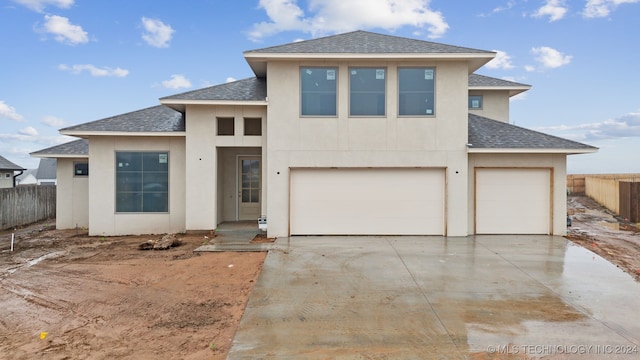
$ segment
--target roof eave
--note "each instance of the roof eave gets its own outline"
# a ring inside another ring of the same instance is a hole
[[[549,149],[527,148],[478,148],[468,147],[468,153],[500,154],[516,154],[514,153],[520,154],[524,153],[533,154],[565,154],[569,155],[576,154],[586,154],[598,152],[598,148],[574,149],[567,149],[555,148]]]
[[[30,153],[30,156],[38,158],[89,158],[88,154],[61,154],[55,153],[39,154],[36,152],[32,153]]]
[[[469,90],[486,91],[508,91],[510,97],[520,94],[531,89],[531,86],[469,86]]]
[[[186,132],[184,131],[151,132],[120,131],[82,131],[66,130],[62,130],[59,132],[63,135],[73,136],[83,138],[87,138],[91,136],[126,136],[149,137],[182,137],[186,136]]]
[[[178,111],[183,112],[186,105],[204,105],[227,106],[267,106],[269,101],[265,100],[196,100],[176,99],[166,98],[160,100],[160,103]]]
[[[403,60],[446,61],[457,61],[466,60],[469,64],[469,73],[473,73],[490,61],[495,57],[495,53],[491,52],[487,53],[260,53],[244,52],[245,59],[257,77],[266,77],[266,63],[271,60],[287,61],[294,60],[337,60],[341,61],[346,60]]]

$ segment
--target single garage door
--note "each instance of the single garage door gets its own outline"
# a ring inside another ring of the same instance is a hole
[[[477,234],[549,234],[551,213],[550,206],[551,191],[550,169],[476,169],[476,205],[475,210]]]
[[[291,235],[444,235],[444,213],[445,185],[443,169],[413,169],[295,169],[291,170],[290,225]]]

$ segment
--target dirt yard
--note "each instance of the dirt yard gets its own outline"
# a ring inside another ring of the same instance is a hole
[[[194,249],[208,240],[202,235],[178,235],[182,245],[165,250],[139,250],[138,245],[150,239],[159,240],[160,236],[122,237],[88,237],[86,232],[52,230],[52,225],[41,223],[17,231],[14,252],[10,252],[10,232],[0,232],[0,358],[25,359],[225,359],[254,283],[260,272],[266,253],[193,253]]]
[[[0,358],[23,359],[224,359],[229,351],[233,337],[254,283],[260,272],[266,253],[194,253],[193,249],[211,240],[201,235],[178,235],[181,245],[167,250],[138,250],[139,244],[151,239],[158,240],[161,236],[90,237],[83,231],[55,231],[50,223],[39,223],[17,231],[14,253],[9,251],[11,230],[0,233]],[[589,198],[582,196],[570,196],[567,207],[572,216],[573,226],[569,228],[567,238],[599,254],[640,280],[640,233],[637,228],[617,218]]]
[[[585,196],[568,196],[568,211],[572,219],[572,224],[566,237],[570,240],[598,254],[611,262],[632,276],[640,282],[640,230],[636,225],[628,223],[591,199]]]

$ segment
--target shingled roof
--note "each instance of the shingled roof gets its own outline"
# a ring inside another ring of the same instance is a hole
[[[468,115],[468,141],[470,149],[511,149],[566,150],[580,152],[591,152],[598,149],[592,146],[566,139],[542,133],[503,122],[472,114]]]
[[[87,157],[89,152],[88,141],[87,139],[79,139],[70,142],[54,146],[31,153],[30,155],[37,157]]]
[[[139,132],[181,132],[185,131],[185,124],[183,114],[163,105],[159,105],[152,107],[143,109],[119,115],[95,121],[64,128],[59,131],[63,134],[74,135],[90,132],[130,132],[134,133]]]
[[[487,76],[473,73],[469,75],[468,82],[469,87],[531,87],[531,85],[524,84],[505,80]]]
[[[265,101],[267,94],[267,85],[265,79],[255,77],[209,87],[161,98],[160,101],[165,103],[169,100],[180,100],[213,101],[217,100],[230,101]]]
[[[16,171],[25,170],[25,169],[1,156],[0,157],[0,170]]]
[[[247,51],[243,54],[299,54],[303,53],[344,54],[423,54],[468,54],[472,53],[483,54],[494,54],[493,52],[426,41],[389,35],[375,33],[358,30],[351,32],[314,39]]]

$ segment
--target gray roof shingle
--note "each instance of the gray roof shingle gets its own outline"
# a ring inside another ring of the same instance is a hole
[[[238,101],[264,101],[267,96],[267,89],[266,80],[261,78],[255,77],[218,85],[161,98],[160,101],[165,100],[215,100]]]
[[[566,139],[546,134],[473,114],[469,114],[468,119],[468,142],[472,149],[551,149],[574,150],[595,150],[598,148],[588,145]]]
[[[17,170],[17,171],[21,170],[25,170],[25,169],[1,156],[0,157],[0,170]]]
[[[411,54],[425,53],[429,54],[443,54],[452,53],[456,54],[469,53],[491,54],[494,52],[425,41],[369,32],[359,30],[347,33],[281,45],[246,51],[245,54],[252,54],[271,53],[284,54],[307,53],[305,54],[318,53],[353,54],[357,53],[374,54],[404,53]]]
[[[97,131],[120,132],[176,132],[185,131],[185,124],[183,114],[163,105],[159,105],[152,107],[143,109],[119,115],[103,119],[68,127],[60,130],[62,133],[67,132],[88,132]]]
[[[530,85],[509,81],[491,77],[473,73],[469,75],[468,82],[469,87],[522,87],[530,87]]]
[[[57,160],[54,158],[41,158],[39,164],[36,176],[37,180],[50,179],[57,179],[56,169],[57,171]]]
[[[79,139],[70,142],[54,146],[31,153],[32,156],[60,155],[67,156],[77,156],[81,157],[88,156],[89,150],[88,143],[88,139]]]

